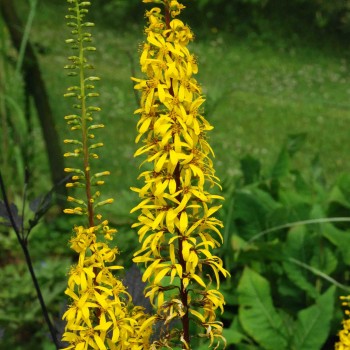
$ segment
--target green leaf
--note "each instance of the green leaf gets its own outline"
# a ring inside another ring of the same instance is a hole
[[[292,340],[292,350],[319,350],[327,339],[330,329],[330,323],[332,318],[334,306],[334,299],[335,287],[332,286],[322,295],[318,298],[315,304],[299,312],[297,322],[296,321],[294,336]]]
[[[342,255],[345,264],[350,265],[350,232],[343,231],[338,229],[331,224],[330,223],[326,223],[321,227],[322,233],[322,235],[326,238],[338,248]]]
[[[244,330],[257,342],[266,350],[286,349],[288,344],[287,339],[287,332],[280,316],[273,305],[268,281],[250,268],[246,267],[244,271],[238,287],[238,300],[240,305],[239,310],[239,319]]]
[[[271,213],[281,206],[281,204],[275,201],[270,194],[257,188],[250,188],[237,192],[235,200],[234,215],[234,219],[241,223],[240,231],[239,231],[243,238],[250,238],[250,236],[267,228],[267,224]],[[248,237],[244,236],[245,231],[248,235]]]
[[[295,155],[303,146],[305,143],[307,136],[307,134],[305,133],[298,133],[294,134],[289,134],[287,138],[286,144],[286,148],[288,152],[288,153],[291,157]]]
[[[294,258],[300,261],[305,262],[308,256],[311,256],[312,251],[309,249],[306,238],[306,228],[302,226],[292,228],[289,232],[286,243],[284,249],[284,253],[287,258]],[[283,267],[289,279],[297,286],[301,289],[307,292],[310,297],[315,298],[317,297],[318,293],[314,285],[310,281],[309,272],[299,266],[288,261],[283,262]]]
[[[223,336],[225,337],[227,345],[238,344],[240,343],[247,338],[239,323],[237,318],[234,318],[230,326],[230,328],[224,328],[223,331]]]
[[[290,168],[290,157],[288,153],[286,148],[284,147],[281,151],[272,169],[271,174],[271,178],[276,179],[278,179],[287,175],[288,175]]]
[[[287,139],[284,146],[280,152],[276,162],[273,167],[271,172],[271,176],[274,180],[284,176],[288,175],[290,171],[290,161],[293,156],[301,149],[305,142],[306,138],[306,133],[299,133],[297,134],[292,134],[288,135]]]
[[[260,177],[261,165],[260,161],[256,159],[250,155],[247,155],[240,160],[240,163],[244,179],[244,183],[247,185],[251,184],[258,181]]]
[[[315,247],[315,251],[310,263],[311,266],[316,268],[324,273],[329,275],[333,272],[334,272],[338,264],[338,261],[336,256],[333,252],[329,247],[323,247],[322,251],[320,251],[320,247],[316,246]]]

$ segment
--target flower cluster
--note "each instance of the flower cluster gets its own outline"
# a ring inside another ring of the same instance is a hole
[[[142,0],[163,5],[164,11],[158,6],[146,12],[149,24],[145,31],[147,38],[140,57],[141,71],[147,75],[145,79],[134,78],[135,88],[141,92],[141,107],[135,113],[141,115],[137,125],[138,135],[135,142],[143,141],[143,145],[136,151],[135,156],[145,155],[149,168],[140,174],[139,178],[144,180],[144,186],[132,189],[139,194],[141,201],[131,212],[140,211],[137,222],[132,227],[138,227],[139,240],[142,246],[135,254],[134,262],[145,263],[147,267],[143,275],[143,280],[150,283],[146,295],[157,308],[157,313],[147,322],[155,322],[161,320],[164,326],[158,339],[153,342],[152,349],[160,349],[166,347],[180,346],[184,349],[191,349],[191,339],[189,329],[191,323],[197,324],[204,331],[198,336],[210,338],[210,344],[222,341],[222,324],[216,320],[216,310],[223,311],[224,299],[218,289],[220,285],[220,273],[225,277],[229,274],[224,268],[220,258],[212,254],[212,250],[220,246],[223,240],[220,231],[222,223],[213,216],[222,206],[214,204],[223,197],[208,192],[208,188],[218,183],[211,158],[214,154],[208,142],[207,133],[213,128],[202,114],[202,106],[205,100],[201,93],[201,89],[194,77],[198,70],[196,58],[186,47],[193,38],[193,34],[189,27],[177,18],[184,6],[176,0]],[[179,320],[183,327],[177,327],[175,320]],[[211,288],[214,280],[217,288]]]
[[[339,333],[339,342],[337,342],[335,346],[335,350],[350,350],[350,320],[349,315],[350,317],[350,312],[348,309],[344,311],[347,318],[343,322],[343,328]],[[345,300],[342,305],[349,308],[350,295],[346,297],[341,297],[342,300]]]
[[[70,70],[69,75],[78,78],[78,85],[70,86],[65,96],[75,98],[76,103],[72,106],[79,112],[65,117],[72,132],[79,133],[78,139],[67,139],[65,143],[74,146],[73,151],[65,153],[65,157],[73,157],[81,162],[81,168],[66,168],[65,171],[73,175],[67,187],[85,191],[83,195],[69,196],[68,201],[75,205],[64,210],[66,214],[77,214],[87,218],[85,226],[78,225],[74,229],[75,234],[71,240],[71,247],[79,256],[77,264],[71,267],[69,273],[68,286],[65,292],[71,299],[71,303],[62,318],[67,321],[62,340],[69,344],[65,349],[85,350],[89,349],[104,350],[139,350],[149,348],[149,340],[152,330],[143,308],[133,306],[131,298],[124,285],[113,275],[113,271],[124,268],[114,263],[119,250],[110,247],[107,242],[112,239],[116,230],[109,227],[107,222],[97,210],[103,205],[112,203],[114,199],[99,200],[100,192],[91,190],[96,186],[104,185],[103,177],[110,174],[106,171],[93,173],[91,167],[91,159],[99,158],[95,150],[104,144],[95,140],[94,130],[104,126],[94,123],[93,113],[101,110],[89,101],[98,95],[94,90],[93,82],[100,79],[98,77],[86,75],[86,71],[93,68],[85,54],[96,49],[90,44],[93,36],[86,30],[94,24],[84,21],[90,2],[79,0],[68,0],[69,6],[68,25],[73,28],[71,32],[73,37],[66,41],[77,54],[68,58],[72,63],[64,67]]]
[[[65,349],[93,349],[100,350],[113,349],[138,350],[148,346],[151,329],[149,328],[142,334],[138,334],[139,326],[147,319],[142,309],[128,310],[127,305],[132,300],[122,283],[111,272],[123,268],[119,265],[107,265],[113,263],[118,253],[117,248],[110,248],[106,243],[97,241],[97,234],[104,235],[104,239],[109,239],[115,230],[108,227],[108,222],[104,221],[99,225],[88,229],[78,225],[74,230],[76,235],[70,240],[71,248],[79,254],[78,263],[70,268],[69,272],[68,287],[65,292],[73,301],[63,316],[67,322],[66,329],[62,340],[71,344]]]

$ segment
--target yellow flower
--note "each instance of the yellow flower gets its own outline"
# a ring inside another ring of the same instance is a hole
[[[94,113],[99,112],[100,108],[91,103],[91,98],[97,97],[98,93],[92,92],[95,87],[93,83],[100,78],[87,75],[87,68],[92,68],[85,53],[96,50],[90,45],[91,35],[87,29],[94,24],[85,21],[85,17],[88,12],[89,1],[77,0],[68,0],[69,6],[68,25],[74,28],[71,33],[73,37],[66,41],[74,49],[78,49],[78,56],[69,56],[70,64],[65,67],[71,71],[69,75],[79,78],[77,84],[69,88],[65,96],[75,98],[74,108],[78,110],[77,114],[68,115],[65,118],[71,130],[80,135],[81,139],[68,139],[64,142],[69,146],[73,146],[73,150],[64,155],[81,162],[80,169],[73,167],[65,168],[65,171],[72,174],[71,181],[67,184],[67,188],[76,188],[83,192],[77,192],[76,197],[69,196],[68,201],[76,205],[63,211],[68,214],[77,214],[87,219],[85,225],[74,226],[74,235],[70,240],[71,248],[79,255],[77,264],[70,268],[68,280],[68,287],[65,292],[71,298],[71,303],[63,317],[66,322],[65,332],[62,339],[70,344],[66,349],[85,350],[89,349],[102,350],[140,350],[148,347],[151,327],[147,322],[147,316],[141,307],[133,307],[131,297],[122,283],[114,275],[114,271],[124,268],[114,263],[119,252],[117,248],[111,248],[105,240],[111,240],[116,230],[110,227],[107,220],[102,220],[102,216],[98,211],[101,206],[113,203],[113,198],[100,200],[100,192],[93,188],[104,184],[103,177],[110,175],[109,171],[92,172],[92,159],[98,158],[97,149],[103,146],[103,142],[95,142],[93,131],[102,128],[104,124],[94,124]],[[155,95],[155,88],[150,92]]]
[[[225,277],[229,274],[223,267],[222,260],[213,254],[212,250],[220,246],[223,240],[220,231],[222,223],[213,216],[222,206],[214,203],[223,197],[209,193],[209,188],[214,185],[219,186],[211,158],[214,154],[207,140],[207,133],[213,128],[202,114],[202,105],[204,101],[199,85],[193,75],[198,72],[197,61],[187,48],[188,43],[195,37],[189,27],[176,18],[185,7],[178,1],[164,0],[164,14],[158,7],[146,13],[150,25],[144,30],[147,36],[140,59],[141,71],[146,74],[146,78],[133,78],[136,89],[141,91],[141,106],[134,112],[141,117],[137,124],[138,135],[135,142],[144,142],[134,155],[144,157],[143,164],[148,162],[148,169],[140,174],[139,178],[144,180],[144,184],[139,188],[131,188],[140,196],[140,202],[131,212],[139,211],[138,221],[132,225],[138,228],[139,240],[142,247],[135,253],[134,262],[146,264],[143,280],[150,283],[145,294],[157,308],[157,317],[151,321],[161,320],[166,324],[175,319],[180,320],[182,327],[172,332],[164,332],[161,338],[153,342],[151,349],[160,349],[164,347],[180,346],[184,349],[191,349],[189,330],[191,322],[200,323],[204,330],[203,336],[208,337],[211,346],[215,340],[223,342],[221,334],[222,326],[216,319],[216,309],[223,311],[224,300],[222,294],[216,289],[210,289],[204,271],[211,273],[218,289],[220,284],[220,274]]]

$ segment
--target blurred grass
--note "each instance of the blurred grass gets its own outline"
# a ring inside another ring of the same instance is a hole
[[[207,97],[206,110],[207,118],[216,127],[210,136],[216,155],[215,165],[219,176],[223,179],[239,174],[239,158],[248,153],[258,156],[268,166],[276,157],[282,143],[288,133],[306,132],[308,136],[307,148],[297,160],[298,167],[305,167],[318,152],[327,177],[331,181],[341,172],[349,171],[348,150],[350,146],[347,127],[350,117],[350,87],[349,58],[345,49],[333,46],[330,42],[309,43],[293,38],[279,38],[262,41],[258,37],[238,38],[228,33],[217,32],[214,28],[205,33],[201,32],[191,47],[199,59],[199,80]],[[126,217],[136,198],[129,191],[129,187],[135,185],[140,161],[132,157],[136,147],[134,142],[137,117],[132,116],[136,105],[130,77],[134,69],[139,77],[138,46],[143,40],[142,25],[130,24],[123,29],[118,26],[108,29],[98,19],[94,37],[98,51],[92,59],[96,66],[96,74],[102,78],[99,89],[101,93],[100,105],[103,110],[100,117],[106,127],[101,135],[106,146],[101,153],[101,170],[110,169],[113,175],[106,185],[106,192],[118,199],[112,211]],[[32,39],[41,49],[40,60],[51,98],[62,140],[68,132],[62,117],[71,111],[69,101],[62,97],[66,87],[72,83],[63,70],[69,50],[64,41],[70,34],[64,24],[65,4],[42,3],[33,24]]]

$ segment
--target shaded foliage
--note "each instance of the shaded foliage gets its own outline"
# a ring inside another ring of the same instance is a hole
[[[346,0],[324,1],[314,0],[295,0],[291,1],[285,0],[198,0],[191,3],[186,12],[187,19],[192,25],[201,26],[209,26],[234,30],[248,32],[248,30],[254,30],[261,33],[267,30],[287,31],[285,32],[295,31],[301,34],[306,28],[310,30],[321,30],[326,29],[332,31],[342,32],[347,33],[350,29],[350,3]],[[99,11],[102,16],[104,21],[116,26],[124,22],[119,20],[127,17],[133,20],[137,21],[142,18],[142,11],[140,8],[138,0],[101,0],[99,4]]]
[[[316,158],[311,164],[309,172],[296,169],[293,165],[295,155],[301,150],[306,138],[306,134],[295,134],[288,137],[275,162],[268,171],[262,172],[259,160],[249,155],[241,160],[242,174],[232,187],[226,183],[226,191],[232,191],[232,200],[226,204],[225,226],[226,250],[223,254],[227,266],[231,268],[233,279],[226,286],[226,299],[229,305],[226,315],[229,330],[234,333],[228,340],[229,344],[235,344],[235,349],[306,349],[310,350],[329,349],[334,342],[340,322],[339,308],[335,308],[338,293],[347,293],[350,289],[347,273],[349,266],[348,238],[349,209],[345,194],[349,189],[343,175],[339,181],[329,188],[325,183]],[[334,209],[342,207],[341,212]]]

